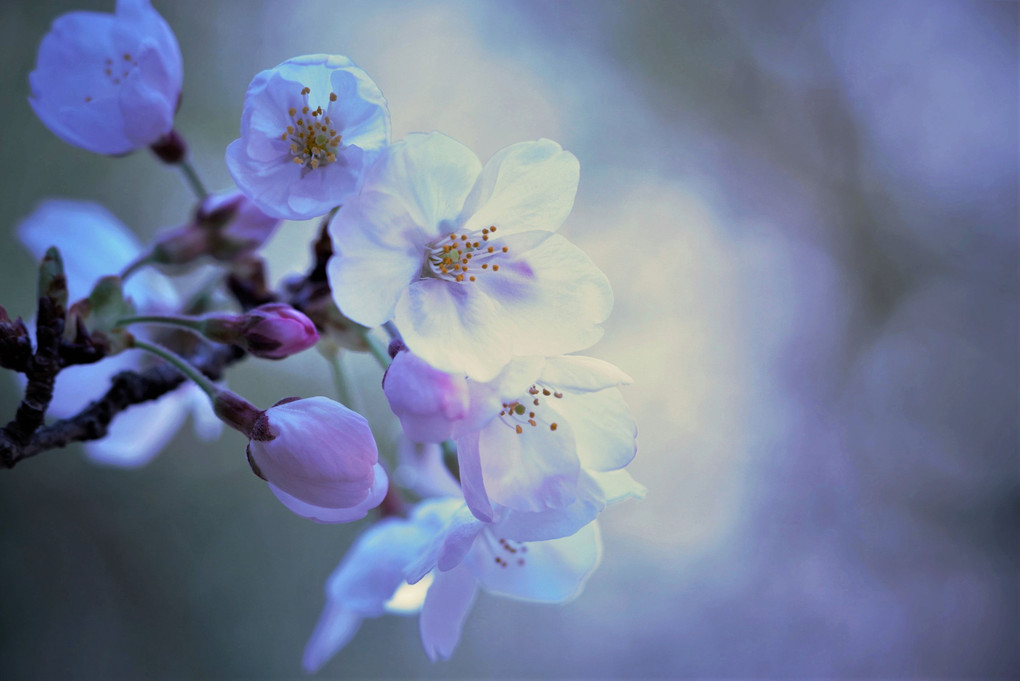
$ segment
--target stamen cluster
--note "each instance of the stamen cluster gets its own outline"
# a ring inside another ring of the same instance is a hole
[[[486,245],[492,234],[496,232],[496,225],[481,230],[481,235],[464,233],[459,235],[453,232],[429,249],[426,260],[429,271],[435,276],[450,281],[462,282],[466,280],[470,282],[476,281],[476,275],[468,273],[471,266],[480,264],[480,269],[499,272],[500,264],[491,261],[496,257],[509,252],[509,247],[503,246],[498,248],[493,245]]]
[[[330,116],[326,115],[320,104],[312,111],[308,105],[308,97],[311,91],[307,86],[300,90],[306,104],[299,110],[294,107],[289,108],[288,112],[293,124],[287,126],[286,131],[279,136],[282,141],[291,140],[290,150],[293,163],[313,170],[322,165],[335,162],[341,145],[342,135],[334,128]],[[332,102],[337,101],[337,93],[331,92],[328,99]]]

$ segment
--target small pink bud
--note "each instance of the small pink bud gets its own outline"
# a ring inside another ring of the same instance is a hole
[[[446,373],[433,368],[422,359],[401,347],[391,344],[393,360],[384,377],[383,388],[392,410],[399,419],[406,435],[414,442],[438,443],[451,437],[456,423],[467,416],[470,403],[469,386],[465,376]]]
[[[366,419],[339,403],[324,397],[314,397],[278,403],[261,414],[252,429],[247,450],[248,459],[256,473],[268,482],[273,493],[293,512],[320,522],[347,522],[361,518],[382,501],[388,488],[388,478],[378,462],[377,447]]]
[[[314,324],[307,316],[288,305],[281,303],[270,303],[255,308],[242,315],[212,314],[202,319],[201,334],[214,341],[239,345],[258,357],[269,359],[281,359],[312,347],[320,338]]]
[[[278,303],[270,303],[253,309],[246,315],[247,319],[244,330],[245,347],[254,355],[270,359],[280,359],[310,348],[320,339],[314,324],[307,316],[286,304]]]

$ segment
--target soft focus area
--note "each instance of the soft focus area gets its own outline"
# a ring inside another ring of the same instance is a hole
[[[389,100],[395,140],[410,132],[440,130],[472,148],[482,160],[508,144],[548,136],[581,160],[581,189],[562,233],[586,251],[612,282],[617,302],[602,341],[587,353],[614,363],[635,378],[623,391],[639,424],[639,452],[629,471],[649,492],[602,515],[604,561],[579,599],[561,608],[480,597],[453,660],[432,665],[422,651],[415,617],[373,619],[321,673],[324,678],[1012,677],[1020,675],[1018,415],[1018,40],[1020,5],[962,0],[430,2],[214,2],[154,0],[178,37],[184,57],[184,95],[176,126],[189,141],[195,164],[213,189],[230,187],[223,151],[237,136],[243,95],[252,76],[293,56],[318,52],[346,54],[371,75]],[[323,602],[323,583],[358,532],[358,526],[321,526],[291,515],[247,469],[243,438],[231,430],[209,445],[186,427],[151,465],[130,471],[87,463],[79,446],[44,453],[0,474],[0,679],[293,678]],[[15,225],[45,196],[101,201],[143,239],[187,219],[192,198],[180,176],[145,151],[114,160],[64,145],[34,117],[26,98],[37,45],[57,15],[75,9],[112,10],[113,0],[50,0],[0,5],[1,72],[0,301],[12,316],[34,317],[35,265],[14,236]],[[229,372],[230,386],[264,409],[284,395],[334,395],[323,359],[313,351],[279,362],[248,361]],[[273,280],[307,268],[316,223],[285,223],[266,252]],[[376,366],[361,356],[351,361],[368,414],[387,419]],[[19,383],[0,376],[0,419],[10,420],[20,399]]]

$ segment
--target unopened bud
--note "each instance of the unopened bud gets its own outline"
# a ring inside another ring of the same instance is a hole
[[[341,404],[323,397],[281,401],[259,415],[252,429],[246,454],[253,471],[269,483],[270,488],[282,503],[296,514],[322,522],[347,522],[359,519],[383,500],[388,487],[388,478],[378,462],[378,451],[370,428],[365,418]]]
[[[163,265],[186,265],[205,255],[224,262],[229,262],[262,246],[280,223],[279,219],[267,216],[257,206],[238,191],[209,195],[199,206],[190,222],[167,232],[157,239],[152,251],[153,261]]]
[[[202,319],[201,331],[204,336],[214,341],[239,345],[258,357],[269,359],[281,359],[314,346],[320,338],[315,326],[309,318],[289,305],[278,303],[270,303],[253,309],[245,314],[236,315],[214,314]]]
[[[0,366],[14,370],[23,370],[32,354],[31,342],[28,330],[20,317],[14,320],[9,317],[5,309],[0,305]]]

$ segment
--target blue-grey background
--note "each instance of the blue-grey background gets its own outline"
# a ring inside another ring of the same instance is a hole
[[[605,558],[580,600],[560,608],[480,597],[453,661],[431,665],[419,647],[415,618],[372,620],[321,675],[347,678],[1006,677],[1020,675],[1018,564],[1018,9],[1016,3],[955,0],[507,2],[157,2],[182,44],[186,84],[177,126],[191,142],[195,163],[213,188],[229,187],[222,151],[237,135],[243,93],[253,74],[295,55],[324,51],[349,55],[372,75],[389,99],[395,136],[436,129],[467,143],[483,159],[514,141],[552,137],[581,159],[582,185],[563,233],[584,248],[615,284],[617,307],[592,354],[620,365],[636,379],[624,392],[638,420],[640,452],[631,469],[649,496],[603,514]],[[314,525],[289,514],[246,469],[242,438],[231,431],[209,446],[185,428],[153,464],[137,471],[108,470],[86,463],[78,448],[49,452],[0,474],[0,678],[293,678],[322,603],[322,585],[358,528]],[[77,8],[112,10],[112,0],[50,0],[0,5],[0,302],[13,314],[32,316],[33,265],[12,236],[16,223],[47,195],[100,200],[143,238],[186,219],[191,200],[182,181],[145,152],[110,160],[62,144],[35,119],[25,99],[36,47],[56,15]],[[230,372],[230,386],[264,407],[286,394],[332,394],[322,359],[310,353],[279,363],[249,363]],[[313,224],[287,224],[268,249],[274,280],[304,267]],[[365,401],[383,418],[375,369],[355,361]],[[0,379],[0,419],[10,418],[19,398],[14,382]]]

